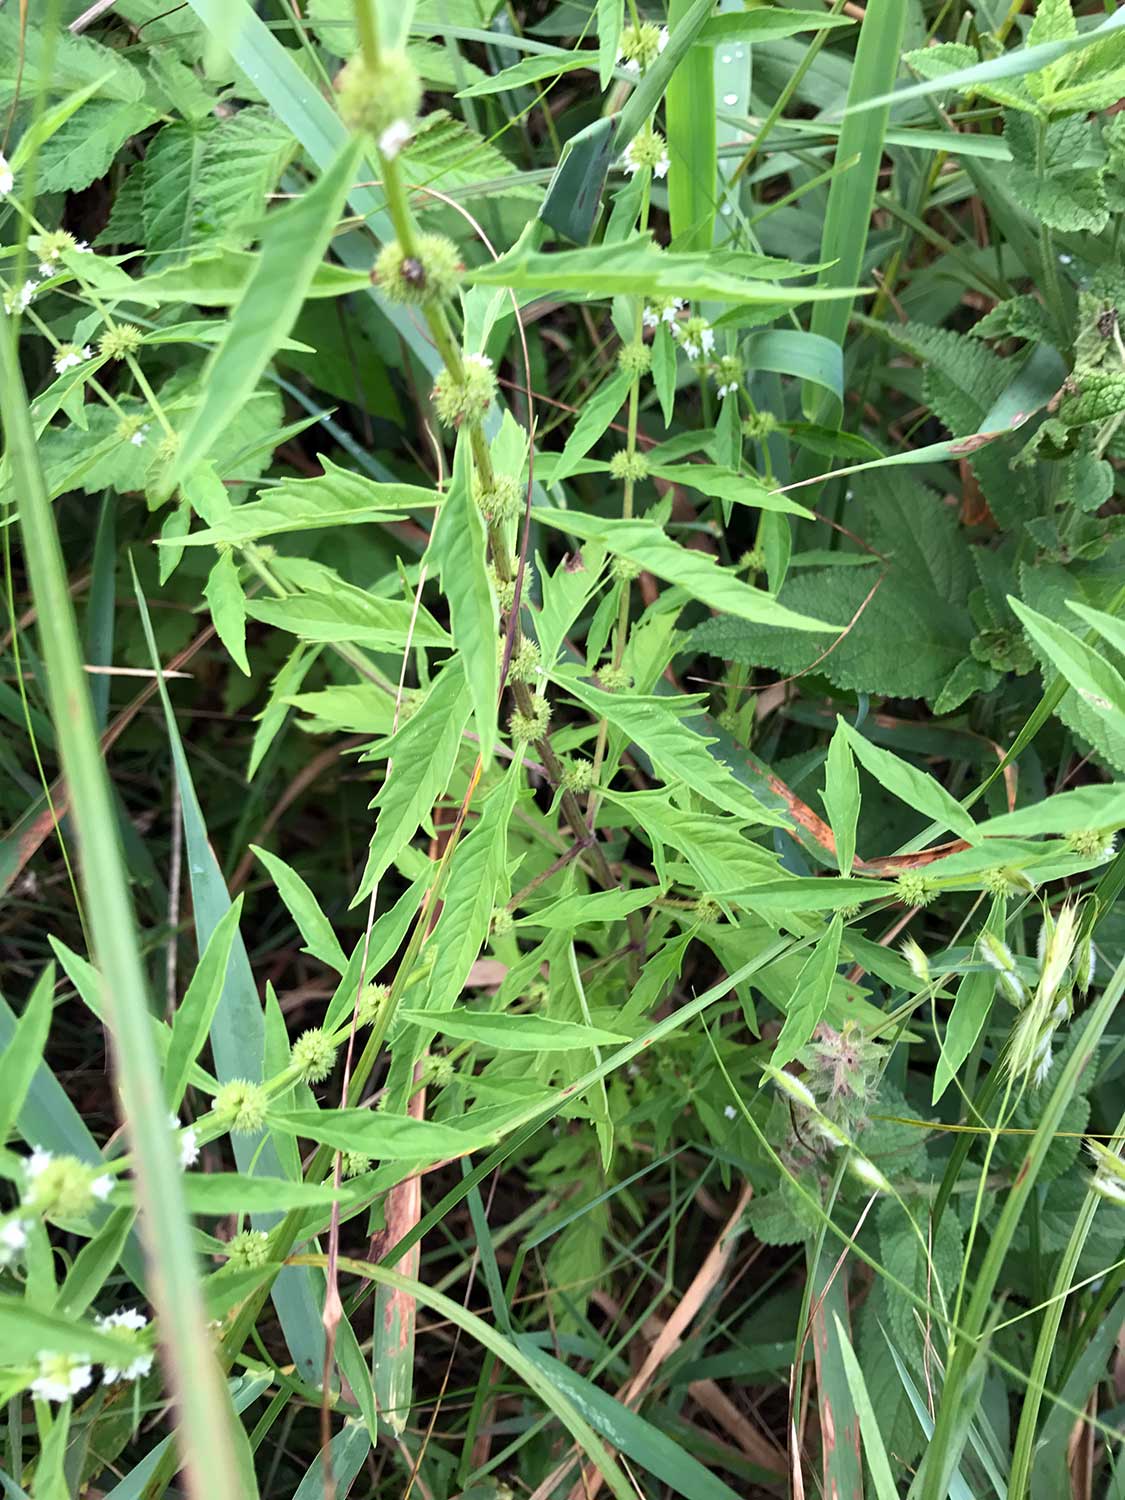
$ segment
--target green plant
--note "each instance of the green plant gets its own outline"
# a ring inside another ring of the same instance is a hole
[[[1,1478],[8,1494],[162,1496],[178,1479],[190,1495],[505,1494],[824,1494],[1049,1500],[1067,1488],[1066,1439],[1080,1422],[1096,1493],[1118,1494],[1121,1455],[1110,1363],[1125,1312],[1120,1102],[1125,708],[1122,283],[1124,16],[872,0],[864,12],[718,4],[534,8],[315,0],[308,9],[122,0],[108,11],[0,14],[0,84],[10,126],[0,163],[0,489],[6,596],[1,867],[11,999],[0,1006]]]

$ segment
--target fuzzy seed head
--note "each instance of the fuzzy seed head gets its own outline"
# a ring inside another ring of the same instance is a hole
[[[427,1082],[435,1087],[442,1088],[449,1086],[453,1081],[456,1074],[456,1069],[452,1058],[444,1054],[433,1054],[427,1061],[425,1072]]]
[[[222,1086],[215,1097],[213,1106],[216,1113],[223,1121],[227,1122],[232,1133],[251,1134],[261,1130],[265,1122],[268,1105],[268,1095],[262,1085],[236,1078]]]
[[[417,115],[422,96],[421,80],[404,51],[392,49],[382,52],[375,66],[369,64],[359,52],[347,63],[336,78],[336,87],[341,117],[350,130],[370,134],[381,144],[381,138],[402,121],[409,127]]]
[[[99,352],[109,359],[120,360],[140,347],[143,337],[141,329],[129,323],[122,323],[113,328],[107,329],[101,336],[98,344]]]
[[[594,767],[591,761],[583,759],[569,762],[564,766],[561,781],[564,790],[576,793],[582,793],[588,791],[593,784],[594,776]]]
[[[717,393],[720,398],[737,393],[743,384],[744,376],[744,366],[739,356],[727,354],[721,357],[712,370],[712,375],[717,387]]]
[[[515,924],[514,916],[507,908],[498,906],[493,909],[490,922],[490,930],[493,937],[504,936],[511,933]]]
[[[476,497],[478,505],[486,519],[500,523],[508,521],[519,515],[523,509],[525,500],[525,488],[519,476],[508,474],[496,474],[492,484],[486,487],[476,484]]]
[[[384,984],[370,984],[365,987],[358,1004],[357,1023],[362,1026],[374,1024],[389,999],[390,987]]]
[[[342,1177],[349,1179],[364,1175],[372,1169],[373,1163],[371,1158],[360,1152],[346,1152],[342,1153],[341,1167]]]
[[[722,920],[722,910],[718,902],[707,896],[702,896],[695,902],[694,913],[698,921],[705,923],[716,923]]]
[[[372,279],[390,301],[402,304],[423,306],[450,299],[459,284],[463,267],[457,246],[448,237],[438,234],[423,234],[418,236],[413,255],[407,256],[397,240],[386,244],[377,259]]]
[[[629,24],[622,29],[619,42],[618,60],[623,62],[630,72],[642,72],[651,66],[667,44],[668,31],[651,22],[642,22],[638,24]]]
[[[1116,849],[1116,835],[1099,830],[1081,830],[1069,834],[1065,840],[1067,848],[1079,856],[1103,863],[1111,859]]]
[[[545,698],[537,697],[533,699],[530,711],[526,714],[518,710],[510,716],[510,730],[513,741],[518,744],[536,741],[544,737],[550,724],[550,706]]]
[[[909,870],[903,872],[896,882],[897,897],[903,904],[916,907],[926,906],[932,901],[937,893],[937,888],[931,880],[916,871]]]
[[[509,677],[511,681],[526,683],[532,682],[542,675],[540,648],[535,641],[526,636],[521,639],[519,647],[513,654],[509,666]],[[504,647],[501,641],[501,653]]]
[[[244,1230],[230,1240],[227,1246],[228,1258],[227,1265],[232,1268],[252,1270],[259,1269],[269,1262],[269,1236],[265,1231]]]
[[[618,352],[617,361],[619,369],[631,377],[638,378],[646,373],[650,369],[652,361],[651,347],[644,344],[630,343],[622,345]]]
[[[1078,909],[1073,903],[1067,902],[1060,909],[1056,918],[1047,912],[1040,937],[1040,948],[1042,965],[1036,999],[1046,1009],[1057,992],[1072,958],[1076,944],[1078,923]]]
[[[610,473],[613,478],[620,481],[630,480],[637,482],[646,478],[649,472],[648,460],[643,454],[622,449],[613,455],[610,461]]]
[[[331,1073],[335,1063],[337,1049],[323,1029],[312,1028],[305,1031],[292,1046],[290,1063],[298,1069],[305,1082],[312,1084],[323,1082]]]
[[[598,669],[598,682],[603,690],[610,693],[628,691],[632,684],[632,677],[624,668],[608,664]]]
[[[641,565],[630,558],[615,554],[611,559],[609,573],[613,580],[623,582],[631,582],[639,576],[642,570]]]
[[[778,429],[779,423],[777,417],[771,412],[754,412],[742,421],[742,430],[744,435],[753,441],[762,442]]]
[[[447,369],[440,372],[435,381],[432,394],[434,406],[439,420],[445,426],[458,427],[465,422],[474,423],[482,421],[496,397],[497,385],[491,359],[482,354],[472,354],[463,359],[463,378],[457,381]]]

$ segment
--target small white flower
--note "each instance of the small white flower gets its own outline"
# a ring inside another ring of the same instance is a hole
[[[31,1383],[30,1390],[37,1399],[58,1402],[66,1401],[90,1384],[92,1372],[89,1356],[46,1353],[41,1353],[38,1362],[39,1374]]]
[[[730,394],[732,395],[737,393],[739,388],[737,382],[731,382],[717,387],[717,394],[720,399]]]
[[[686,299],[675,297],[669,299],[669,305],[665,307],[662,313],[662,320],[669,325],[674,325],[677,320],[677,314],[686,308],[687,304]]]
[[[627,145],[622,155],[622,162],[627,172],[632,176],[644,166],[651,164],[655,177],[662,179],[666,176],[671,161],[666,150],[662,151],[658,157],[650,163],[639,159],[636,149],[636,139]]]
[[[14,174],[6,158],[0,153],[0,197],[11,193],[14,185]]]
[[[194,1129],[188,1127],[180,1138],[180,1167],[185,1170],[195,1164],[199,1156],[199,1149],[196,1133]]]
[[[143,1349],[123,1368],[106,1365],[103,1372],[103,1383],[107,1385],[120,1381],[134,1381],[149,1373],[155,1360],[152,1350]],[[137,1334],[148,1326],[148,1319],[137,1310],[123,1309],[96,1320],[98,1327],[107,1330],[118,1328]]]
[[[97,1200],[103,1202],[107,1200],[115,1186],[115,1179],[109,1174],[103,1174],[90,1181],[90,1191]]]
[[[147,423],[136,430],[128,440],[133,446],[140,447],[144,445],[149,428]]]
[[[26,1247],[28,1235],[25,1226],[19,1219],[11,1219],[0,1228],[0,1265],[4,1265],[10,1262],[18,1252]]]
[[[61,344],[56,351],[54,359],[54,366],[56,373],[61,374],[70,369],[76,367],[92,358],[92,348],[88,345],[80,347],[73,344]]]
[[[41,280],[46,280],[57,274],[60,268],[60,264],[57,258],[53,258],[46,260],[41,260],[38,264],[38,273]]]
[[[28,1181],[32,1182],[46,1170],[53,1158],[52,1153],[37,1146],[33,1150],[31,1155],[25,1163],[25,1170]]]
[[[661,320],[659,314],[653,307],[646,305],[643,310],[642,315],[642,323],[644,327],[651,330],[655,330],[659,325]]]
[[[381,154],[389,160],[393,160],[410,140],[413,133],[411,123],[405,119],[399,119],[391,123],[381,134],[378,141],[378,148]]]
[[[666,26],[661,28],[657,44],[659,53],[663,52],[668,44],[669,38],[669,30]]]
[[[488,356],[481,353],[474,353],[466,356],[465,361],[466,365],[473,365],[485,369],[491,369],[493,366],[493,360]]]
[[[625,59],[619,53],[619,61],[626,72],[639,76],[640,72],[640,62],[637,58]]]
[[[71,248],[74,252],[81,253],[92,253],[90,244],[84,240],[77,240]]]
[[[724,1109],[724,1116],[729,1120],[734,1120],[737,1116],[737,1109],[732,1105],[728,1104]]]
[[[12,290],[5,292],[4,297],[5,308],[9,315],[27,308],[30,304],[37,289],[37,282],[28,279],[18,291]]]

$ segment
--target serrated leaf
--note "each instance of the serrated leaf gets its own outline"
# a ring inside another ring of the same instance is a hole
[[[260,493],[259,500],[233,508],[217,527],[193,533],[186,544],[193,546],[223,541],[239,545],[268,536],[327,527],[395,522],[403,520],[396,507],[427,508],[439,503],[435,491],[409,484],[379,483],[340,467],[323,457],[324,476],[306,479],[288,479]]]
[[[867,739],[839,717],[838,726],[845,735],[856,758],[886,789],[909,806],[954,832],[971,844],[979,843],[980,831],[972,817],[936,779]]]
[[[618,370],[584,401],[582,409],[553,468],[553,483],[560,483],[575,472],[578,461],[583,458],[606,431],[627,397],[632,381],[628,372]]]
[[[37,162],[37,188],[44,192],[70,192],[84,189],[108,172],[117,154],[128,139],[143,130],[157,118],[157,111],[145,103],[93,99],[74,114],[41,147]]]
[[[659,464],[650,464],[649,472],[653,477],[686,486],[710,497],[757,508],[764,511],[792,514],[812,519],[812,512],[780,491],[770,489],[756,475],[742,474],[717,464]]]
[[[667,882],[667,862],[663,852],[665,845],[683,856],[696,875],[701,890],[707,894],[775,880],[782,871],[777,857],[740,833],[730,817],[720,817],[678,808],[663,792],[608,792],[603,794],[618,818],[622,815],[636,823],[637,831],[651,843],[658,880]],[[783,819],[767,811],[758,821],[770,820],[775,826],[784,826]]]
[[[190,1211],[203,1216],[220,1216],[233,1213],[288,1211],[292,1209],[326,1207],[339,1198],[348,1196],[348,1188],[334,1189],[331,1179],[324,1183],[313,1183],[239,1173],[189,1173],[185,1175],[184,1188]]]
[[[443,110],[432,110],[416,122],[417,134],[399,158],[404,178],[409,184],[437,189],[447,194],[488,182],[490,195],[539,201],[541,188],[522,177],[498,148],[475,131]]]
[[[826,761],[826,777],[823,800],[835,841],[838,869],[845,878],[851,874],[856,845],[856,833],[860,803],[859,779],[852,752],[846,737],[837,725],[831,741]]]
[[[842,918],[837,914],[814,948],[801,970],[788,1004],[785,1008],[785,1019],[771,1056],[772,1064],[779,1069],[795,1058],[800,1050],[811,1038],[826,1009],[838,961],[842,930]]]
[[[575,679],[561,679],[559,684],[599,718],[603,718],[641,748],[667,783],[681,782],[712,803],[750,822],[774,825],[780,820],[763,806],[707,748],[713,741],[697,733],[685,720],[688,715],[699,712],[699,698],[649,697],[619,693],[612,694]]]
[[[238,928],[243,901],[241,892],[223,914],[211,932],[187,990],[173,1016],[171,1036],[165,1061],[165,1098],[171,1112],[177,1112],[187,1088],[193,1064],[207,1040],[225,982],[231,950]]]
[[[266,867],[301,934],[305,945],[303,951],[310,954],[341,975],[347,969],[347,959],[329,921],[323,912],[315,896],[303,878],[278,856],[252,843],[249,848]]]
[[[427,1031],[461,1040],[479,1042],[498,1051],[570,1051],[617,1044],[630,1040],[627,1036],[587,1025],[528,1014],[510,1014],[462,1009],[455,1010],[403,1010],[398,1013],[404,1021],[424,1027]]]
[[[997,981],[997,973],[992,967],[985,965],[965,973],[960,980],[952,1009],[948,1019],[939,1057],[935,1068],[932,1093],[932,1104],[936,1105],[970,1053],[988,1017]],[[993,899],[984,930],[1002,943],[1005,930],[1006,901],[1003,895],[996,895]]]
[[[520,787],[520,763],[517,759],[486,801],[478,823],[459,848],[444,889],[442,910],[433,938],[434,962],[426,992],[425,1009],[447,1010],[460,995],[488,932],[499,883],[506,867],[508,826]]]
[[[282,338],[288,335],[337,224],[360,155],[362,142],[352,139],[322,176],[301,198],[272,215],[263,234],[259,261],[223,338],[201,374],[203,397],[180,441],[168,483],[169,487],[206,457],[227,424],[253,390]]]
[[[322,642],[346,642],[375,649],[402,649],[411,633],[412,606],[405,601],[380,598],[354,587],[342,587],[337,594],[313,592],[295,593],[280,599],[253,598],[246,601],[247,612],[251,617],[290,632],[307,641]],[[427,611],[420,609],[414,622],[412,638],[417,646],[449,645],[449,637]]]
[[[496,742],[499,687],[498,632],[498,605],[488,566],[488,543],[485,522],[472,491],[472,469],[467,432],[460,434],[458,440],[449,492],[432,534],[428,556],[441,577],[441,586],[449,604],[452,633],[456,647],[466,667],[466,676],[483,761],[490,761]]]
[[[356,899],[363,899],[410,841],[436,801],[443,795],[454,766],[471,705],[462,663],[454,661],[436,677],[425,700],[391,739],[379,748],[394,764],[373,802],[377,817],[366,866]]]
[[[1120,726],[1125,726],[1125,679],[1105,658],[1066,628],[1010,595],[1008,602],[1041,651],[1078,696],[1099,714]]]
[[[707,554],[679,546],[653,521],[601,518],[535,507],[533,517],[559,530],[569,531],[582,539],[602,542],[609,551],[637,563],[641,568],[683,588],[689,596],[738,618],[793,630],[829,634],[841,627],[799,614],[778,602],[773,596],[742,581]]]
[[[251,675],[246,653],[246,600],[240,583],[238,566],[231,551],[223,550],[209,573],[204,592],[216,631],[235,663],[246,676]]]

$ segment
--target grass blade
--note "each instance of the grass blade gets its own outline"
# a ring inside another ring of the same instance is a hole
[[[96,732],[64,562],[35,441],[11,319],[0,317],[0,408],[8,457],[18,484],[20,528],[40,630],[52,713],[79,837],[83,886],[99,968],[104,977],[114,1040],[113,1057],[134,1149],[142,1235],[153,1267],[152,1296],[159,1320],[162,1352],[180,1413],[179,1436],[189,1494],[214,1500],[238,1500],[240,1490],[227,1401],[208,1333],[181,1176],[168,1127],[150,1025],[145,982],[109,783]]]

